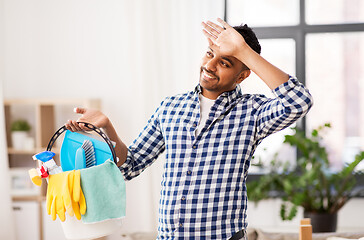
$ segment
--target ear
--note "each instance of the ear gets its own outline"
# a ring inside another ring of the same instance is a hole
[[[251,72],[251,70],[247,69],[245,70],[243,70],[239,75],[237,80],[237,84],[239,84],[248,77],[249,77],[249,76]]]

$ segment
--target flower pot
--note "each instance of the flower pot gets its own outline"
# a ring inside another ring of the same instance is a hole
[[[304,212],[304,217],[306,218],[310,218],[311,220],[312,229],[314,233],[327,232],[336,232],[337,224],[337,213],[332,214],[328,213],[320,213],[308,212]]]
[[[13,131],[11,135],[12,139],[12,147],[15,149],[19,150],[23,150],[27,140],[28,136],[28,132],[24,131]]]

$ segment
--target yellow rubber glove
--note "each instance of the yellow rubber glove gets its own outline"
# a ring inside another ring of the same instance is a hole
[[[69,175],[73,175],[73,171],[69,171],[51,175],[49,175],[49,178],[47,190],[47,209],[48,215],[52,215],[52,221],[56,220],[56,215],[58,215],[61,221],[65,221],[65,212],[67,211],[70,216],[74,216],[74,212],[72,206],[72,201],[69,187],[70,183],[69,181],[70,177]]]
[[[84,195],[82,191],[81,185],[80,182],[80,170],[74,170],[69,176],[69,186],[72,201],[72,205],[74,213],[77,219],[80,220],[81,218],[81,214],[84,215],[86,211],[86,203]]]

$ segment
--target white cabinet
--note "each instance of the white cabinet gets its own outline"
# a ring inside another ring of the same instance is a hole
[[[40,239],[40,227],[41,229],[39,218],[39,203],[35,201],[14,201],[12,204],[13,208],[15,221],[16,237],[17,240],[28,240],[33,239],[35,240]]]
[[[52,240],[65,239],[59,222],[53,222],[50,217],[46,214],[46,209],[42,207],[45,199],[47,183],[44,179],[41,188],[32,184],[28,175],[28,170],[37,166],[36,162],[32,160],[32,155],[45,150],[49,141],[57,129],[61,127],[68,119],[75,119],[80,116],[73,113],[72,109],[76,106],[96,109],[100,109],[100,101],[97,99],[5,99],[4,104],[6,134],[8,146],[7,151],[9,159],[9,163],[11,179],[11,194],[13,198],[13,204],[16,221],[16,232],[17,240]],[[12,146],[12,142],[11,125],[13,121],[22,118],[26,120],[30,123],[32,129],[28,136],[35,141],[31,146],[24,149],[17,149]],[[59,146],[56,141],[56,145],[51,150],[57,154],[55,160],[59,162],[58,154],[59,152]]]

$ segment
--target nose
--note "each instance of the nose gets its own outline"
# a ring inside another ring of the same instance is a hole
[[[213,59],[210,59],[206,62],[205,67],[208,71],[216,72],[214,71],[216,71],[216,67],[217,61],[215,58],[211,58]]]

